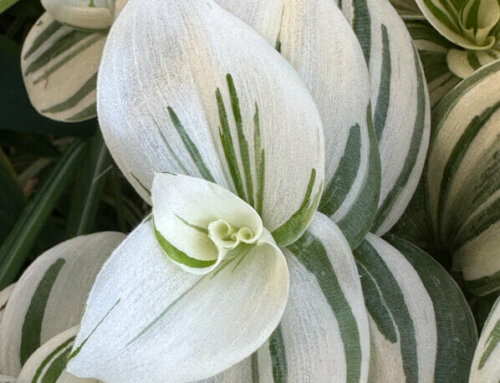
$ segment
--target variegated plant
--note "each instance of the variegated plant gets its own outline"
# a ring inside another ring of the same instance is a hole
[[[366,305],[369,315],[371,339],[370,382],[467,382],[470,366],[477,340],[476,326],[468,305],[457,284],[445,270],[427,254],[410,243],[393,236],[389,236],[389,242],[369,234],[355,253],[356,262],[360,273]]]
[[[386,233],[401,216],[417,185],[424,163],[430,131],[430,107],[426,84],[419,58],[401,19],[387,0],[342,2],[340,11],[332,0],[214,0],[148,0],[131,0],[114,23],[122,3],[45,0],[46,13],[27,39],[24,55],[25,80],[35,106],[54,119],[77,120],[93,116],[97,81],[97,109],[104,138],[118,166],[144,200],[152,206],[152,213],[117,247],[124,237],[113,232],[68,240],[40,257],[11,289],[0,293],[0,299],[8,302],[0,323],[0,372],[23,382],[81,383],[102,381],[107,383],[214,382],[234,383],[267,382],[467,382],[477,336],[473,317],[456,283],[433,259],[413,245],[390,235],[386,241],[366,232]],[[75,82],[69,80],[78,63],[85,74]]]
[[[47,341],[61,332],[80,323],[81,315],[89,291],[99,270],[112,251],[124,238],[124,234],[108,232],[79,237],[63,243],[51,249],[39,257],[30,266],[14,286],[1,293],[2,296],[10,295],[0,322],[0,373],[17,377],[22,367],[31,354]]]
[[[477,69],[500,58],[500,3],[496,0],[416,0],[421,12],[436,30],[454,44],[455,48],[449,50],[447,56],[448,66],[454,74],[462,78],[469,76]]]
[[[496,62],[482,68],[462,82],[443,98],[434,110],[433,117],[435,133],[428,161],[427,184],[430,212],[437,244],[440,250],[452,254],[455,270],[461,273],[469,290],[476,295],[485,295],[500,289],[500,256],[498,252],[500,237],[500,180],[498,176],[500,168],[500,62]]]
[[[364,56],[369,68],[373,111],[373,120],[381,157],[381,188],[376,219],[372,227],[373,232],[382,235],[389,231],[403,213],[416,188],[422,172],[429,142],[430,126],[430,110],[428,92],[420,61],[409,34],[403,22],[388,0],[341,1],[342,10],[357,36],[363,50]]]

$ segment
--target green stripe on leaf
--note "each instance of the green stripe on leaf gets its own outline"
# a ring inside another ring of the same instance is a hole
[[[174,261],[178,263],[183,264],[189,267],[196,268],[203,268],[211,266],[215,264],[216,260],[205,261],[190,257],[185,253],[178,249],[168,242],[160,232],[155,229],[155,235],[160,245],[168,256],[170,258]]]
[[[56,281],[58,275],[66,261],[62,258],[55,261],[46,271],[39,283],[32,297],[22,325],[22,329],[20,351],[20,357],[21,365],[23,365],[32,353],[41,346],[41,334],[45,311],[46,307],[52,288]]]
[[[323,188],[321,183],[316,194],[313,198],[312,194],[316,179],[316,169],[312,169],[308,185],[304,197],[300,206],[292,215],[291,217],[278,228],[271,233],[279,246],[287,246],[293,242],[302,229],[307,227],[307,223],[310,222],[317,208]]]

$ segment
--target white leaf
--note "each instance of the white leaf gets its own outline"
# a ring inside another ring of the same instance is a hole
[[[48,340],[59,333],[79,323],[89,291],[102,265],[114,249],[124,238],[124,234],[112,232],[104,232],[85,236],[77,237],[57,245],[40,256],[27,268],[15,286],[0,325],[0,371],[8,375],[17,376],[23,364],[33,352]]]
[[[293,69],[266,41],[247,25],[210,0],[195,0],[188,2],[169,0],[151,0],[146,8],[141,0],[134,0],[129,2],[113,25],[106,45],[98,80],[98,112],[103,135],[112,155],[127,178],[146,201],[151,201],[147,191],[151,188],[154,172],[167,172],[201,177],[214,182],[234,192],[256,209],[268,230],[272,232],[279,245],[287,245],[300,237],[314,213],[319,202],[324,179],[324,146],[321,119],[311,96]]]
[[[337,226],[324,215],[318,213],[302,238],[284,251],[286,256],[290,271],[290,297],[280,325],[266,344],[250,357],[215,377],[204,382],[237,383],[269,382],[284,381],[289,383],[318,382],[367,382],[370,354],[370,338],[367,313],[364,303],[360,280],[354,259],[348,243]]]
[[[155,232],[158,239],[168,256],[187,271],[200,274],[205,274],[215,269],[225,258],[236,252],[247,251],[258,244],[263,232],[262,221],[253,208],[234,194],[218,185],[199,178],[165,173],[156,173],[153,183],[152,197]]]
[[[436,238],[440,247],[454,256],[454,268],[462,273],[468,288],[476,295],[486,295],[500,288],[500,258],[498,254],[500,223],[498,213],[498,207],[500,203],[500,179],[497,174],[500,167],[500,90],[500,62],[497,61],[481,68],[462,82],[443,98],[433,111],[434,135],[428,161],[427,181],[430,212]]]
[[[368,311],[370,313],[371,349],[370,382],[433,382],[438,348],[438,338],[434,307],[431,299],[417,272],[399,251],[383,240],[370,234],[355,252],[356,259],[360,273]]]
[[[369,68],[374,119],[373,120],[379,144],[382,170],[381,190],[377,214],[372,231],[379,235],[385,234],[397,221],[405,210],[418,184],[423,168],[429,141],[430,127],[430,115],[429,98],[426,83],[420,61],[410,36],[403,22],[388,0],[342,0],[342,11],[352,26],[360,42]]]
[[[319,210],[331,217],[338,223],[352,247],[356,247],[369,229],[375,214],[379,191],[380,171],[377,145],[369,111],[370,95],[370,82],[366,63],[359,43],[353,31],[334,2],[330,0],[305,1],[297,0],[276,0],[254,1],[216,0],[219,4],[250,25],[281,53],[295,69],[313,96],[321,116],[324,128],[326,152],[326,169],[325,190]]]
[[[175,264],[167,257],[155,238],[153,223],[149,220],[140,225],[113,254],[100,273],[89,296],[87,307],[67,370],[78,377],[93,377],[109,383],[146,382],[183,382],[206,378],[222,371],[248,356],[264,343],[278,324],[284,311],[288,295],[288,271],[283,254],[270,242],[255,247],[248,253],[225,263],[212,273],[201,276],[187,273]]]

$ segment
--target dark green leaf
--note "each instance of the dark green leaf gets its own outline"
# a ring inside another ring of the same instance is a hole
[[[85,147],[85,142],[76,139],[66,150],[64,154],[59,160],[49,176],[45,181],[42,187],[35,195],[23,211],[9,235],[0,248],[0,289],[1,289],[14,281],[22,267],[25,259],[29,253],[48,218],[65,189],[66,186],[73,176]]]
[[[8,234],[22,211],[24,206],[24,199],[22,191],[12,167],[8,159],[0,148],[0,229],[0,245]]]
[[[87,234],[91,233],[94,229],[96,216],[103,189],[110,169],[111,159],[100,132],[98,130],[95,135],[87,142],[86,147],[84,160],[78,170],[76,182],[74,184],[70,210],[66,226],[66,237],[71,238],[75,236]]]

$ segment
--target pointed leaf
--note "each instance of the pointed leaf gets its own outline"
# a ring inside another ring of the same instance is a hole
[[[32,248],[42,229],[57,202],[64,191],[67,184],[71,179],[74,171],[78,163],[84,147],[84,142],[80,140],[75,140],[68,146],[63,154],[40,189],[27,205],[11,230],[8,236],[0,248],[0,289],[15,281],[29,252]]]
[[[219,4],[254,28],[287,59],[301,77],[315,101],[324,126],[326,153],[326,170],[325,189],[319,210],[333,218],[339,225],[352,247],[356,247],[370,228],[375,213],[379,190],[380,170],[377,145],[369,111],[370,95],[370,84],[367,68],[359,42],[338,7],[330,0],[306,1],[295,0],[249,1],[217,0]]]
[[[257,246],[247,253],[228,261],[212,273],[203,276],[187,273],[167,257],[156,239],[152,220],[147,220],[138,227],[113,254],[100,273],[90,294],[82,324],[68,366],[68,371],[77,376],[95,378],[111,383],[121,383],[147,381],[152,383],[169,382],[187,382],[212,376],[245,358],[263,344],[278,324],[284,311],[288,295],[288,271],[284,256],[271,242]]]
[[[500,259],[498,252],[500,221],[499,209],[500,199],[500,179],[498,175],[500,168],[500,141],[498,137],[500,133],[500,62],[496,62],[482,68],[463,81],[438,104],[433,113],[435,132],[429,158],[427,178],[430,211],[434,227],[435,235],[441,247],[454,255],[454,267],[463,274],[466,284],[474,294],[485,295],[500,288]]]
[[[44,253],[27,268],[15,286],[0,325],[0,371],[16,377],[20,371],[21,367],[35,350],[55,335],[79,323],[88,293],[100,268],[112,251],[124,238],[123,233],[105,232],[91,235],[78,237],[60,244]]]
[[[106,34],[102,32],[92,32],[84,31],[60,24],[51,17],[48,13],[44,13],[35,24],[26,38],[21,55],[21,63],[24,80],[31,102],[38,112],[54,120],[69,122],[82,121],[96,116],[96,86],[97,72],[106,38]]]
[[[313,100],[295,72],[256,31],[211,1],[197,0],[188,3],[171,0],[152,0],[147,8],[140,0],[135,0],[128,3],[111,29],[99,74],[98,109],[102,131],[110,151],[125,175],[147,202],[151,199],[148,194],[155,171],[198,176],[217,183],[233,192],[253,206],[262,217],[265,227],[272,232],[279,245],[287,245],[297,239],[306,228],[318,205],[324,179],[324,156],[322,124]]]
[[[372,230],[380,235],[384,234],[395,224],[406,208],[417,186],[424,165],[430,130],[430,110],[428,93],[420,61],[409,34],[403,22],[388,0],[342,0],[342,11],[352,26],[360,42],[370,72],[372,103],[374,116],[373,120],[380,150],[382,173],[381,190],[377,215]]]

